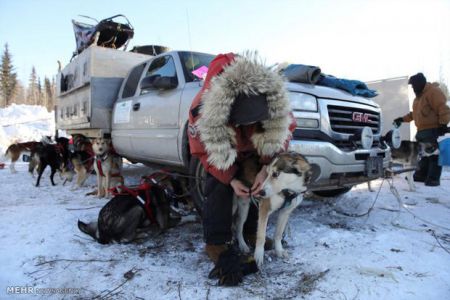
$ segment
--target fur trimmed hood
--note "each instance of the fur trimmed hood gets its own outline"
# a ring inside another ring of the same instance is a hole
[[[256,150],[260,156],[271,156],[282,150],[291,134],[289,127],[291,121],[290,110],[290,104],[281,75],[269,69],[253,54],[247,54],[243,56],[238,56],[229,64],[223,67],[223,72],[212,78],[209,87],[202,96],[202,105],[200,109],[200,116],[197,122],[197,127],[200,134],[200,140],[205,146],[208,156],[208,163],[220,170],[227,170],[235,161],[237,157],[236,142],[236,133],[234,129],[229,123],[231,108],[237,96],[242,95],[266,95],[269,111],[269,119],[261,122],[264,130],[253,134],[251,140]]]

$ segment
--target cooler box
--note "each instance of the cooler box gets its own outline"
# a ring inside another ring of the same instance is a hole
[[[439,142],[439,152],[440,150],[439,159],[439,165],[442,166],[450,166],[450,136],[446,136],[441,140]]]

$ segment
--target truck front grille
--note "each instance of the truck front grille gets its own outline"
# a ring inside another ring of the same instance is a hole
[[[354,134],[359,132],[362,128],[366,126],[372,128],[373,134],[378,134],[380,130],[380,115],[378,112],[370,110],[358,108],[341,106],[327,105],[331,128],[335,132],[347,134]]]

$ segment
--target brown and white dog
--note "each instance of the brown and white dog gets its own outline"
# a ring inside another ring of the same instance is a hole
[[[287,255],[282,246],[282,237],[290,215],[293,210],[302,202],[304,193],[311,178],[311,167],[305,158],[300,154],[296,152],[285,152],[278,155],[267,168],[268,176],[260,193],[259,202],[259,212],[256,243],[254,255],[255,260],[258,266],[263,265],[264,255],[264,248],[267,226],[269,215],[275,211],[280,210],[274,237],[276,255],[279,257],[286,257]],[[243,237],[243,227],[247,218],[250,202],[250,198],[242,198],[235,196],[233,203],[233,211],[236,215],[235,228],[240,251],[249,252],[249,248],[246,243]],[[236,177],[246,184],[251,184],[254,180],[258,172],[261,168],[257,159],[252,158],[243,162],[240,167],[240,171]]]
[[[35,149],[37,145],[41,144],[40,142],[30,141],[32,142],[16,143],[12,144],[8,147],[6,151],[5,156],[11,160],[10,169],[11,173],[16,173],[15,164],[20,157],[20,155],[24,152],[31,152]]]
[[[109,189],[115,186],[122,185],[124,184],[124,179],[121,174],[122,170],[122,158],[115,153],[112,148],[111,140],[106,138],[95,138],[92,143],[92,149],[95,155],[94,164],[94,168],[96,172],[97,176],[97,196],[100,198],[105,197],[109,197],[110,195]]]

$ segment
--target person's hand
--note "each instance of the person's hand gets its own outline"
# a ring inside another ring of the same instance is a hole
[[[438,129],[438,135],[441,136],[445,135],[448,132],[450,132],[448,129],[447,125],[440,125],[440,127]]]
[[[230,183],[230,184],[234,191],[237,196],[244,197],[249,197],[250,195],[250,189],[246,186],[239,180],[237,179],[233,179]]]
[[[266,170],[267,166],[263,166],[261,170],[258,173],[256,177],[253,185],[251,188],[251,195],[253,196],[258,195],[261,190],[263,187],[263,185],[268,175]]]
[[[400,127],[403,122],[403,117],[399,117],[395,119],[394,119],[393,123],[396,127]]]

